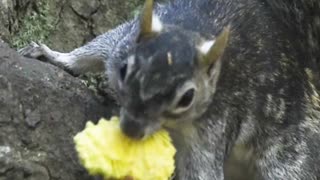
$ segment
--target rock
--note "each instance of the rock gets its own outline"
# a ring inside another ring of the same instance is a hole
[[[75,11],[74,12],[80,16],[82,16],[83,19],[87,19],[91,17],[90,16],[98,11],[100,7],[101,3],[100,1],[96,0],[87,1],[83,0],[78,0],[80,1],[70,1],[71,8]]]
[[[132,17],[132,13],[137,7],[143,3],[143,0],[129,0],[125,1],[113,0],[40,0],[13,0],[9,1],[5,0],[0,0],[0,37],[7,42],[9,42],[12,47],[19,48],[24,47],[32,41],[40,41],[46,44],[50,47],[56,50],[65,52],[70,51],[82,45],[97,36],[116,26]]]
[[[7,45],[0,43],[0,180],[47,180],[52,179],[75,180],[88,180],[92,179],[79,164],[77,156],[74,149],[73,138],[75,134],[83,129],[87,120],[97,121],[100,117],[104,117],[108,118],[112,115],[117,114],[117,107],[107,96],[103,104],[101,98],[94,95],[80,80],[57,68],[49,64],[44,63],[37,60],[20,57],[14,50],[10,49]]]
[[[12,5],[12,1],[0,0],[0,39],[3,39],[7,41],[9,40],[7,39],[10,35],[10,32],[8,27],[10,26],[10,12]]]
[[[19,49],[26,46],[32,41],[44,43],[54,50],[62,52],[68,52],[84,44],[99,35],[113,28],[117,25],[133,17],[133,10],[144,2],[144,0],[130,0],[126,1],[110,0],[92,0],[90,1],[84,0],[14,0],[10,1],[6,0],[0,0],[0,37],[12,47]],[[100,74],[93,74],[84,78],[89,86],[102,96],[105,90],[99,87],[104,84]],[[90,84],[90,79],[96,79],[96,84]],[[38,122],[32,122],[26,121],[32,124]]]

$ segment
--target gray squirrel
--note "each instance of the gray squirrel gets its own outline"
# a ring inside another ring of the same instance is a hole
[[[247,161],[253,173],[250,179],[261,180],[320,180],[320,113],[319,98],[310,72],[317,74],[319,69],[320,25],[320,1],[311,0],[171,0],[163,4],[156,4],[151,0],[146,0],[143,10],[139,16],[97,37],[87,44],[68,53],[55,52],[43,44],[31,43],[29,47],[19,50],[22,55],[35,58],[45,56],[51,63],[77,74],[93,71],[105,72],[109,79],[110,86],[114,88],[121,106],[120,115],[122,131],[131,138],[140,139],[146,137],[162,127],[168,129],[177,148],[176,163],[176,179],[185,180],[226,180],[225,163],[240,146],[244,154],[239,156],[241,161]]]

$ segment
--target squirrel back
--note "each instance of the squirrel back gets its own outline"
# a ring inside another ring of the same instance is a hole
[[[318,88],[320,84],[318,80],[320,77],[319,71],[320,69],[320,1],[314,0],[265,0],[268,5],[270,6],[273,11],[275,16],[281,21],[286,29],[296,38],[292,42],[303,52],[304,56],[301,60],[301,63],[307,68],[311,69],[315,75],[316,80],[315,84],[316,84]]]

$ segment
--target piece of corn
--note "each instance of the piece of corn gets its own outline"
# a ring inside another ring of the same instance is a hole
[[[127,137],[121,132],[119,125],[119,119],[115,116],[109,121],[101,119],[96,126],[91,122],[87,122],[85,129],[74,137],[74,140],[80,161],[91,175],[101,175],[106,179],[117,179],[122,180],[128,178],[135,180],[169,180],[174,171],[174,156],[176,152],[168,132],[164,130],[160,130],[144,140],[134,140]]]

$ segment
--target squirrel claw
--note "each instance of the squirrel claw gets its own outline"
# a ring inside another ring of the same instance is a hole
[[[39,57],[44,55],[43,49],[45,49],[37,43],[33,41],[30,44],[25,47],[22,48],[18,50],[18,53],[23,56],[31,58],[39,58]]]

